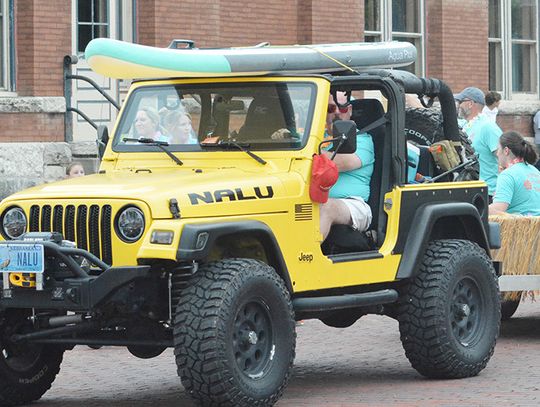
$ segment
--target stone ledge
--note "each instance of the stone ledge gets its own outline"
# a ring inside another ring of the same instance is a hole
[[[516,115],[520,116],[525,115],[534,115],[540,108],[540,100],[530,100],[510,101],[504,100],[500,102],[499,111],[499,115]]]
[[[69,146],[71,149],[72,155],[76,157],[97,157],[97,146],[95,141],[89,141],[87,142],[69,142]]]
[[[65,113],[66,111],[65,97],[0,97],[0,113]]]

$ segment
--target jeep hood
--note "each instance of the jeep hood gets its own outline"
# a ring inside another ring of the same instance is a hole
[[[54,200],[63,200],[82,201],[90,205],[94,201],[109,201],[117,199],[138,204],[147,203],[154,219],[172,218],[168,203],[172,198],[177,199],[182,218],[224,216],[252,213],[275,212],[281,210],[268,202],[284,201],[286,184],[300,186],[298,174],[283,173],[271,175],[231,168],[220,169],[157,171],[153,173],[117,172],[98,174],[40,185],[17,193],[6,199],[2,206],[22,200],[30,200],[38,204],[54,204]],[[293,177],[297,182],[286,182]],[[263,201],[268,204],[261,205]]]

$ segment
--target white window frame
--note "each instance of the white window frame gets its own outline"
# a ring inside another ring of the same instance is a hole
[[[511,3],[505,0],[498,0],[498,4],[500,12],[500,20],[498,26],[501,38],[488,37],[488,44],[495,43],[500,43],[502,59],[501,73],[502,89],[489,89],[501,92],[503,99],[509,100],[516,99],[537,99],[539,94],[539,38],[539,27],[538,22],[539,4],[539,0],[535,0],[536,12],[534,15],[535,20],[534,25],[536,34],[536,38],[532,40],[524,39],[512,39],[512,26]],[[534,60],[536,67],[535,72],[531,74],[531,80],[535,82],[536,86],[534,86],[532,92],[519,92],[513,90],[513,68],[512,63],[513,59],[512,52],[512,46],[515,44],[535,45],[535,50],[536,54]]]
[[[12,16],[12,0],[0,0],[1,12],[0,29],[2,33],[1,42],[2,40],[2,53],[0,56],[0,62],[2,69],[0,81],[0,95],[5,96],[13,95],[14,86],[13,79],[13,42],[11,28],[12,30],[12,24],[11,20]]]
[[[121,17],[118,26],[118,39],[129,42],[136,42],[136,10],[137,4],[136,0],[118,0],[118,10],[117,15]]]
[[[102,23],[94,21],[94,17],[95,5],[93,1],[91,4],[91,22],[83,22],[79,21],[79,13],[78,0],[75,1],[76,8],[75,12],[76,26],[76,47],[78,55],[84,55],[84,49],[80,51],[79,47],[80,27],[84,26],[91,27],[91,39],[98,38],[94,36],[94,27],[105,27],[107,31],[107,35],[104,37],[110,37],[111,15],[110,5],[110,1],[107,1],[106,5],[107,19],[105,23]]]
[[[420,47],[417,47],[416,76],[424,76],[425,68],[425,0],[418,0],[419,4],[419,13],[418,18],[420,32],[402,32],[392,31],[392,0],[370,0],[379,3],[379,18],[380,28],[378,31],[366,30],[364,32],[364,36],[377,36],[382,41],[392,41],[394,36],[404,36],[416,38],[420,40]],[[365,9],[365,4],[368,0],[364,0],[364,11]]]

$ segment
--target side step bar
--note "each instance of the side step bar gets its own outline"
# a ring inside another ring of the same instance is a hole
[[[399,296],[397,291],[392,289],[387,289],[378,291],[356,294],[349,294],[337,296],[314,297],[308,298],[297,298],[292,301],[295,312],[309,312],[328,311],[366,306],[386,304],[396,302]]]

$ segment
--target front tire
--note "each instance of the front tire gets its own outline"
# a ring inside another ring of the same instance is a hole
[[[201,266],[189,285],[183,292],[176,310],[174,329],[175,352],[178,373],[187,392],[202,406],[271,406],[279,399],[288,381],[294,359],[296,339],[294,315],[289,293],[282,280],[272,268],[260,261],[249,259],[227,259]]]
[[[418,273],[406,286],[399,305],[398,318],[401,336],[406,355],[414,368],[424,376],[434,378],[459,378],[475,376],[484,369],[493,353],[500,326],[500,305],[497,276],[490,260],[485,251],[473,242],[462,240],[440,240],[429,243]]]
[[[1,314],[0,319],[0,405],[5,406],[13,406],[25,404],[39,399],[50,388],[58,373],[63,357],[64,349],[51,345],[40,345],[25,343],[15,343],[10,340],[12,335],[31,331],[32,327],[29,321],[30,311],[17,309],[8,309]]]

